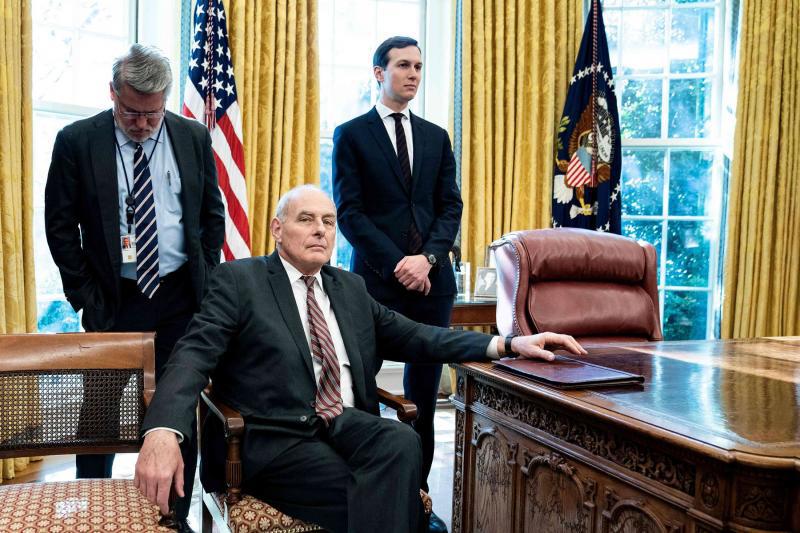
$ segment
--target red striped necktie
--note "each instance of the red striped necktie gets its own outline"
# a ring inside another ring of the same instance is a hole
[[[307,287],[307,300],[308,318],[311,341],[311,349],[312,357],[321,363],[321,371],[316,393],[316,412],[324,421],[328,425],[332,419],[343,412],[343,407],[340,388],[340,369],[334,346],[326,321],[314,295],[314,283],[316,278],[312,276],[301,276]]]

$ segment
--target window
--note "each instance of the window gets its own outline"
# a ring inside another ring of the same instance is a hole
[[[108,83],[113,59],[121,54],[136,40],[158,46],[173,59],[174,88],[178,87],[178,45],[176,32],[162,29],[180,27],[179,0],[167,3],[159,0],[86,0],[79,2],[60,0],[33,0],[32,5],[33,49],[33,93],[34,219],[35,263],[37,287],[38,330],[44,332],[78,331],[80,327],[78,316],[64,298],[60,277],[47,245],[44,229],[44,191],[54,139],[58,131],[75,120],[90,116],[110,107]],[[167,107],[175,111],[179,99],[177,88],[172,90]]]
[[[321,107],[320,130],[321,175],[320,180],[321,186],[327,193],[332,194],[332,162],[333,132],[336,126],[368,111],[378,98],[378,88],[372,72],[372,56],[377,45],[389,36],[404,35],[417,39],[424,51],[423,31],[425,19],[424,0],[319,0],[320,96]],[[337,230],[337,245],[331,262],[338,266],[349,268],[352,249],[343,236]],[[421,115],[424,98],[422,87],[420,94],[410,104],[411,111]],[[424,81],[429,73],[426,67]]]
[[[660,304],[665,339],[702,339],[714,336],[719,304],[719,277],[725,176],[726,132],[722,131],[723,117],[722,99],[726,58],[722,52],[725,0],[605,0],[604,17],[621,112],[620,120],[622,133],[623,234],[652,243],[657,251]]]

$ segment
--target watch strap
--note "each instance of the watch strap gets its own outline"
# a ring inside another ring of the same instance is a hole
[[[515,355],[512,349],[511,344],[512,346],[512,340],[518,335],[510,334],[505,337],[505,341],[504,345],[505,349],[505,355],[508,356]]]

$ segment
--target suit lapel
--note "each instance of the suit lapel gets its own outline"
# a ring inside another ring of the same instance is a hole
[[[278,251],[265,258],[268,268],[268,280],[270,284],[277,304],[284,320],[296,344],[302,355],[305,364],[313,382],[316,381],[310,351],[291,287],[285,270],[278,256]]]
[[[323,285],[331,303],[339,328],[350,364],[350,369],[354,387],[354,391],[361,405],[367,405],[365,396],[366,386],[363,363],[357,342],[354,336],[354,328],[352,316],[345,304],[347,300],[340,281],[324,267],[322,273]]]
[[[374,106],[371,111],[367,113],[368,128],[385,157],[389,166],[392,170],[395,177],[398,181],[403,190],[406,190],[405,180],[402,173],[397,155],[387,132],[384,124]]]
[[[423,126],[419,118],[409,112],[409,115],[411,123],[413,140],[413,153],[412,186],[412,193],[414,187],[420,178],[420,174],[422,169],[424,139],[424,131]]]
[[[178,117],[167,111],[165,121],[168,137],[167,141],[172,143],[173,152],[181,180],[181,202],[184,212],[188,211],[187,200],[198,197],[200,184],[198,179],[199,173],[197,166],[197,161],[192,145],[192,141],[185,126],[181,124]]]
[[[121,259],[119,252],[120,246],[120,228],[117,169],[114,123],[112,111],[108,110],[97,117],[94,123],[96,127],[89,132],[87,141],[92,148],[89,152],[92,163],[92,168],[106,245],[113,268],[119,275]]]

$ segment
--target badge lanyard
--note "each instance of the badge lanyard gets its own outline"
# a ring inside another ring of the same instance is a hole
[[[135,204],[135,200],[132,194],[126,167],[120,146],[117,140],[116,134],[114,134],[114,140],[122,165],[127,191],[127,195],[125,199],[126,211],[127,233],[131,234],[132,226],[134,222]],[[165,123],[162,121],[159,131],[147,162],[147,166],[149,167],[156,148],[158,144]]]

